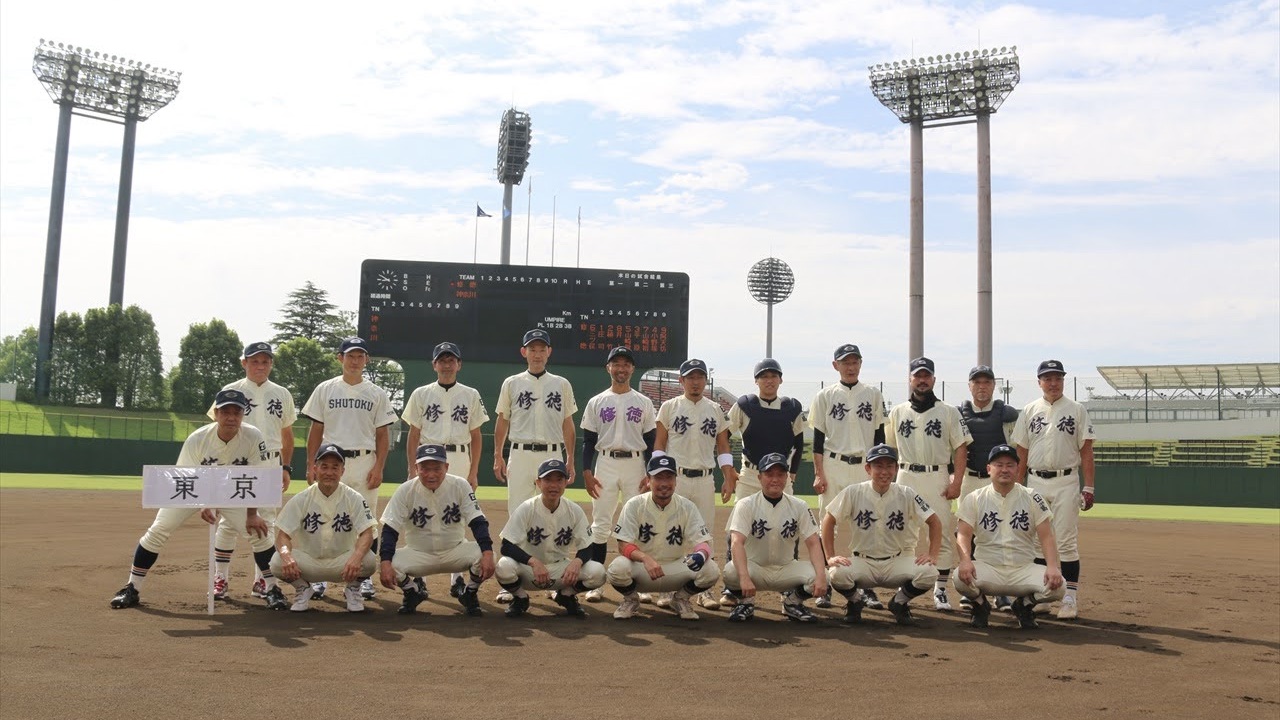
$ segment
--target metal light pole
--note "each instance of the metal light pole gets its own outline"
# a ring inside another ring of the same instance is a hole
[[[501,264],[510,265],[512,206],[513,186],[521,182],[527,168],[530,149],[531,128],[530,115],[511,108],[504,113],[500,126],[499,145],[495,172],[498,180],[504,185],[502,219]]]
[[[37,402],[47,401],[49,392],[49,375],[66,179],[71,115],[75,114],[125,125],[111,277],[109,304],[123,305],[123,289],[132,175],[137,123],[148,118],[176,97],[182,73],[86,49],[40,39],[34,55],[33,72],[60,109],[51,197],[37,354],[35,392]]]
[[[973,123],[977,124],[978,258],[978,364],[992,365],[992,303],[990,145],[990,114],[995,113],[1020,80],[1020,68],[1015,47],[949,54],[874,65],[869,68],[873,94],[903,122],[911,124],[910,174],[910,203],[909,358],[923,356],[923,166],[922,149],[924,128]]]
[[[772,349],[773,329],[773,306],[787,299],[794,288],[795,279],[790,267],[780,259],[770,257],[757,262],[748,272],[748,289],[753,298],[767,307],[766,357],[773,357]]]

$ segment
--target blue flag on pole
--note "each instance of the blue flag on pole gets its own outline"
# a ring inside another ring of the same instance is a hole
[[[503,213],[502,217],[505,219],[511,216],[511,212],[510,208],[504,206],[503,209]]]
[[[483,211],[481,207],[477,203],[476,210],[476,217],[491,217],[491,215]]]

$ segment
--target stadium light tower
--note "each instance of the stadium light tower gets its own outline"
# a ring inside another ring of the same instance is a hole
[[[766,357],[773,357],[772,349],[773,329],[773,306],[787,299],[794,289],[795,279],[791,268],[780,259],[770,257],[757,262],[748,272],[748,289],[753,298],[767,307]]]
[[[37,402],[47,401],[49,389],[49,375],[69,146],[70,121],[73,114],[124,124],[124,133],[109,303],[123,305],[123,288],[133,164],[137,122],[145,120],[174,99],[178,92],[181,73],[82,48],[40,39],[34,54],[33,72],[60,109],[55,154],[38,343],[35,391]]]
[[[513,186],[520,184],[527,168],[530,151],[531,123],[529,115],[511,108],[504,113],[500,126],[499,143],[495,173],[498,179],[504,186],[502,218],[501,264],[510,265]]]
[[[1020,80],[1020,68],[1015,47],[956,53],[869,66],[872,93],[903,122],[910,124],[910,308],[909,357],[923,356],[923,166],[922,149],[924,128],[977,123],[978,210],[978,364],[990,365],[992,361],[991,209],[990,162],[990,114],[995,113]]]

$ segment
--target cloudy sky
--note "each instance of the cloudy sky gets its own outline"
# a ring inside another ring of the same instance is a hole
[[[771,254],[791,264],[798,282],[793,296],[775,309],[775,350],[798,397],[832,376],[829,353],[843,341],[863,346],[866,379],[900,382],[907,358],[908,131],[868,90],[868,64],[1016,44],[1022,81],[992,120],[995,358],[998,374],[1029,379],[1038,360],[1057,356],[1075,375],[1096,375],[1095,365],[1277,361],[1280,339],[1280,2],[1005,3],[752,0],[719,2],[223,3],[212,6],[76,2],[4,3],[0,18],[0,335],[38,322],[57,110],[31,72],[32,50],[45,37],[184,71],[178,99],[139,127],[125,298],[155,315],[169,365],[189,324],[220,316],[248,340],[267,336],[288,291],[311,279],[351,310],[357,306],[360,261],[369,257],[466,262],[472,260],[476,203],[496,216],[479,224],[479,261],[498,262],[502,188],[493,177],[498,121],[510,105],[531,114],[534,140],[528,179],[516,190],[513,259],[524,263],[529,181],[533,183],[529,262],[552,265],[553,198],[556,205],[554,265],[574,265],[580,208],[582,266],[687,271],[692,282],[690,351],[706,359],[725,383],[746,377],[764,351],[765,310],[745,292],[750,265]],[[926,348],[944,378],[961,379],[976,359],[975,128],[966,125],[925,132]],[[107,303],[122,128],[76,117],[72,129],[58,309],[81,311]]]

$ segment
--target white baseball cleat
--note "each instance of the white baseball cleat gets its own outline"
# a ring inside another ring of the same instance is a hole
[[[584,595],[584,600],[590,603],[595,603],[600,602],[603,598],[603,590],[600,588],[596,588],[587,591]]]
[[[502,604],[508,604],[512,602],[514,598],[513,594],[506,589],[502,589],[497,594],[495,598],[495,602]]]
[[[362,595],[361,587],[360,583],[356,583],[347,585],[344,590],[344,597],[348,612],[363,612],[365,608],[364,599]]]
[[[651,593],[642,593],[644,592],[638,594],[638,602],[645,604],[649,604],[653,602],[653,597]]]
[[[315,585],[308,585],[296,593],[292,604],[290,610],[294,612],[303,612],[308,610],[310,600],[315,594]]]
[[[953,609],[950,603],[945,589],[937,589],[934,594],[935,610],[946,612],[951,612]]]
[[[1074,597],[1066,597],[1062,601],[1056,617],[1060,620],[1073,620],[1078,618],[1078,604]]]
[[[721,604],[718,598],[709,590],[701,593],[695,596],[695,600],[698,604],[707,609],[714,610],[720,609]]]
[[[693,608],[686,593],[682,592],[670,595],[669,607],[672,611],[678,614],[681,619],[686,620],[698,620],[699,616]]]
[[[639,608],[639,601],[635,594],[624,596],[612,615],[616,619],[630,619],[635,615]]]
[[[655,603],[656,606],[662,608],[667,608],[672,606],[673,593],[667,592],[669,593],[662,593],[658,594]]]

